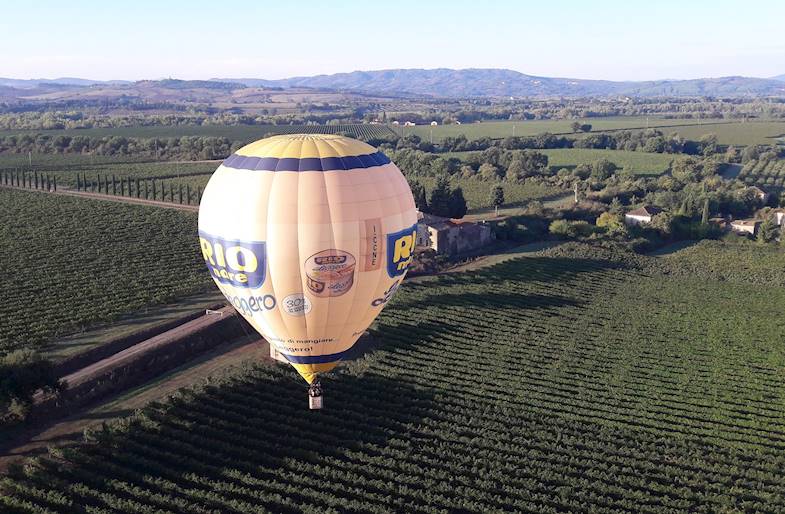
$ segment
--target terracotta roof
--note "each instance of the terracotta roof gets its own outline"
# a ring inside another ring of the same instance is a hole
[[[627,215],[640,216],[653,216],[659,214],[663,212],[663,210],[655,206],[649,205],[644,206],[627,213]]]

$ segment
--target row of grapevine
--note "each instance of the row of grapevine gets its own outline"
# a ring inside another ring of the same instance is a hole
[[[35,347],[55,336],[72,333],[97,322],[104,322],[146,306],[173,300],[183,295],[204,289],[210,285],[195,241],[196,235],[196,218],[195,213],[50,195],[0,188],[0,203],[3,207],[3,222],[0,226],[0,243],[7,258],[0,259],[0,289],[3,293],[3,301],[0,305],[0,352],[23,347]]]
[[[785,467],[785,347],[785,325],[771,320],[772,306],[785,306],[782,288],[680,277],[623,261],[548,252],[470,274],[445,275],[408,283],[381,316],[374,334],[384,345],[327,379],[326,411],[307,411],[302,382],[288,366],[259,366],[198,390],[183,392],[109,429],[89,433],[90,446],[64,449],[28,463],[0,484],[0,506],[18,512],[651,512],[783,511],[785,503],[780,471]]]

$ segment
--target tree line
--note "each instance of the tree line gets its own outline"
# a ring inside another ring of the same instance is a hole
[[[209,160],[226,158],[235,150],[242,146],[241,142],[234,141],[224,137],[200,136],[189,136],[162,138],[141,138],[117,136],[94,137],[78,135],[72,135],[32,134],[9,135],[0,138],[0,154],[7,153],[24,154],[30,152],[42,154],[89,154],[103,156],[132,156],[166,160]]]

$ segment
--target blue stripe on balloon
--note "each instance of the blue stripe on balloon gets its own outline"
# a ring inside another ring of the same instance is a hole
[[[282,354],[288,362],[298,364],[317,364],[335,362],[339,361],[350,351],[348,350],[334,354],[313,356],[301,356]]]
[[[354,156],[315,158],[281,158],[245,156],[233,154],[223,161],[223,166],[235,169],[267,171],[293,171],[297,172],[312,171],[332,171],[368,168],[387,164],[391,162],[389,158],[381,152],[377,153]]]

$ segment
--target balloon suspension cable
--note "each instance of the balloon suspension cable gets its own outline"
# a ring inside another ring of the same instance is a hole
[[[312,410],[318,410],[322,408],[323,392],[320,380],[317,377],[310,385],[308,392],[309,400],[309,408]]]

